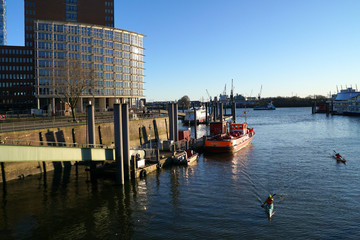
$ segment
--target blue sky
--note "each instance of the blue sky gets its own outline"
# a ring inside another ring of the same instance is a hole
[[[208,99],[206,88],[212,97],[217,96],[224,91],[225,83],[228,95],[231,87],[231,78],[234,82],[234,93],[256,97],[262,84],[262,97],[291,96],[327,95],[336,91],[336,86],[340,87],[360,86],[360,0],[354,0],[151,0],[115,0],[115,27],[140,33],[146,35],[144,40],[145,54],[145,94],[148,101],[176,100],[187,94],[191,100]],[[24,45],[23,8],[23,0],[8,0],[8,45]]]

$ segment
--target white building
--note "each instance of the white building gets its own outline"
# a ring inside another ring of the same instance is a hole
[[[95,108],[99,111],[104,111],[108,108],[112,108],[114,103],[118,100],[123,102],[127,102],[132,106],[138,105],[140,101],[144,96],[143,35],[138,33],[111,27],[78,23],[60,22],[37,20],[34,25],[35,31],[34,38],[36,75],[35,78],[35,92],[39,108],[46,106],[56,106],[60,100],[56,87],[59,83],[58,73],[61,66],[68,66],[70,62],[75,60],[81,62],[82,66],[88,69],[87,87],[82,90],[81,99],[77,105],[77,110],[82,112],[90,100],[95,104]]]

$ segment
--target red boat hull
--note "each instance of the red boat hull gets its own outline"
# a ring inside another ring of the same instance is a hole
[[[221,140],[211,139],[205,141],[205,152],[210,153],[232,153],[236,152],[245,147],[250,143],[255,134],[251,135],[253,136],[248,136],[248,135],[240,137],[241,138],[231,139],[225,139]]]

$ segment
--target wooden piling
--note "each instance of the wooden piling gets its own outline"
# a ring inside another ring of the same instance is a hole
[[[95,146],[95,112],[94,105],[88,105],[87,108],[87,123],[88,135],[89,147],[94,148]],[[96,164],[95,162],[91,162],[90,165],[90,178],[91,182],[96,182],[96,177],[95,172],[96,168]]]
[[[102,145],[103,144],[101,132],[101,127],[99,124],[98,128],[99,140],[100,145]]]
[[[166,130],[167,140],[169,140],[168,127],[167,121],[165,117],[165,126]]]
[[[123,156],[122,135],[122,129],[121,112],[122,110],[119,104],[115,103],[117,104],[114,104],[114,129],[115,151],[116,171],[116,180],[117,184],[124,184],[123,162]]]
[[[139,134],[140,146],[142,146],[143,145],[142,140],[141,127],[139,127]]]
[[[233,122],[236,123],[236,105],[235,101],[232,105],[232,114]]]
[[[155,119],[153,120],[153,124],[154,130],[155,138],[158,144],[160,142],[159,133],[158,132],[157,123]]]
[[[124,179],[128,180],[131,178],[130,173],[130,141],[129,122],[129,108],[128,104],[122,104],[122,124],[123,132],[122,130],[123,142],[123,154],[124,174]]]
[[[196,140],[197,138],[197,118],[196,113],[195,104],[193,104],[194,114],[194,136]]]
[[[72,128],[72,135],[73,147],[77,146],[76,145],[76,133],[74,128]],[[76,176],[78,176],[78,163],[79,162],[75,161],[75,166]]]
[[[206,113],[206,124],[207,126],[209,121],[208,116],[208,105],[209,105],[206,101],[205,105]]]
[[[2,181],[5,187],[6,182],[5,167],[5,166],[4,162],[1,162],[1,169],[2,177]]]
[[[131,163],[130,161],[131,169],[131,179],[135,179],[136,177],[136,158],[133,154],[131,157]]]
[[[178,122],[178,105],[179,104],[175,103],[173,109],[175,110],[173,110],[174,126],[174,140],[175,142],[179,141],[179,136],[178,129],[179,131]]]

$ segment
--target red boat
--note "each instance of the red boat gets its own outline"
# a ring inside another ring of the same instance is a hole
[[[210,123],[210,128],[211,136],[205,140],[205,152],[212,153],[232,153],[237,151],[243,148],[248,145],[251,141],[255,134],[255,133],[253,128],[248,128],[247,123],[228,123],[228,127],[226,124],[220,122]]]

